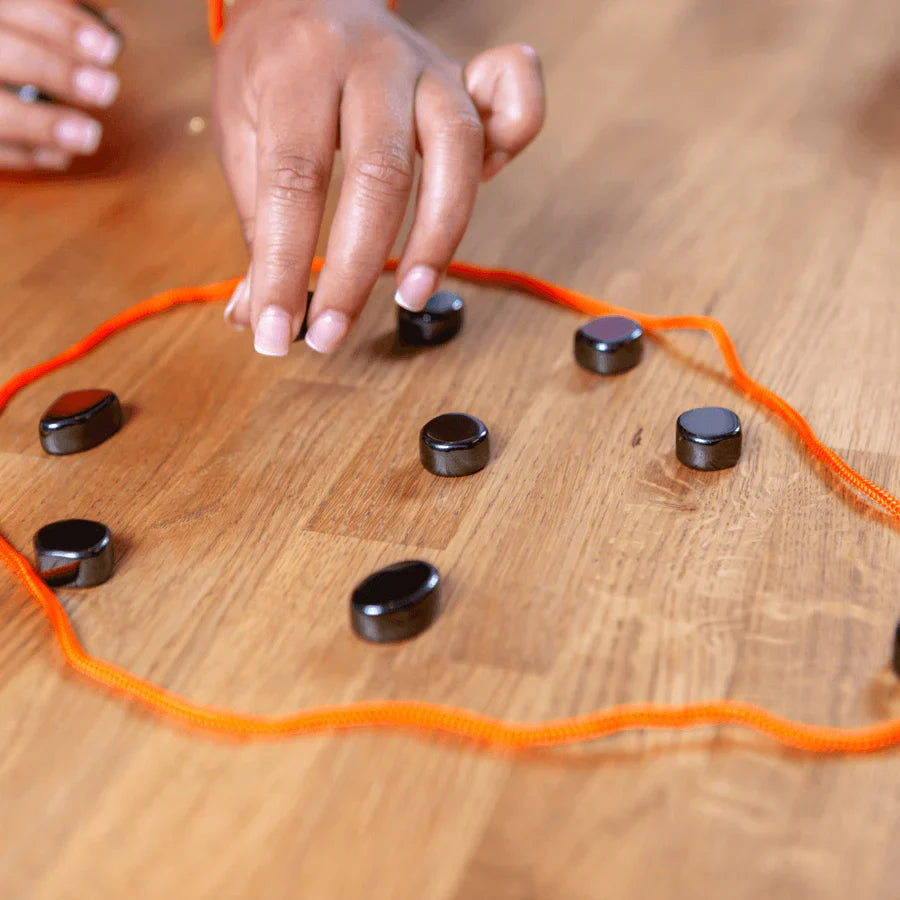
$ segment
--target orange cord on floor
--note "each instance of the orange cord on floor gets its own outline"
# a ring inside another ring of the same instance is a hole
[[[468,710],[414,701],[373,701],[311,708],[283,716],[257,716],[195,703],[86,652],[61,604],[23,555],[0,536],[0,559],[46,613],[65,661],[82,676],[171,719],[212,732],[245,739],[274,739],[340,729],[383,727],[443,732],[504,749],[550,747],[586,742],[622,732],[649,729],[685,729],[703,726],[739,725],[764,735],[783,745],[814,753],[868,753],[900,745],[900,717],[857,728],[826,727],[788,719],[762,708],[733,700],[717,700],[674,706],[651,704],[620,705],[588,714],[537,723],[518,723],[489,717]],[[522,273],[453,262],[449,275],[474,283],[523,291],[594,316],[615,313],[637,319],[647,332],[689,329],[706,331],[713,337],[737,386],[778,415],[797,432],[807,449],[843,480],[900,519],[900,501],[858,473],[819,440],[801,415],[773,392],[750,377],[740,362],[732,341],[721,322],[705,316],[662,317],[633,312]],[[229,297],[239,281],[235,279],[206,286],[168,291],[125,310],[62,353],[15,376],[0,388],[0,415],[16,392],[47,374],[74,361],[122,329],[181,304],[221,301]],[[324,261],[317,257],[312,271],[320,271]],[[387,262],[385,271],[396,270],[397,260]]]

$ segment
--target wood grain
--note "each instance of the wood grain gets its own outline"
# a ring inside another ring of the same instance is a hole
[[[390,279],[381,280],[347,348],[328,360],[299,348],[283,361],[254,357],[248,338],[225,329],[219,308],[183,309],[138,327],[16,398],[0,420],[0,529],[22,549],[40,524],[69,515],[96,516],[112,527],[122,552],[115,578],[96,590],[62,596],[90,650],[197,699],[264,713],[361,698],[412,697],[452,703],[515,719],[553,718],[620,702],[738,697],[808,721],[853,725],[900,712],[900,693],[885,668],[897,614],[898,531],[811,462],[784,426],[731,390],[709,341],[691,334],[650,342],[643,364],[626,377],[602,381],[574,367],[570,349],[578,316],[504,291],[465,288],[469,323],[455,343],[416,355],[395,352]],[[0,895],[4,898],[360,898],[400,900],[585,900],[589,898],[895,898],[900,819],[898,756],[809,759],[732,730],[633,735],[573,751],[509,757],[415,735],[363,733],[244,747],[185,732],[92,689],[63,668],[45,621],[21,590],[0,577]],[[787,397],[853,466],[898,492],[900,307],[900,7],[892,0],[681,0],[542,3],[408,0],[405,14],[430,37],[461,57],[512,39],[534,43],[544,57],[551,110],[543,137],[482,193],[460,257],[520,268],[652,313],[709,312],[726,321],[751,372]],[[208,115],[209,60],[199,3],[125,1],[132,31],[122,73],[127,93],[108,120],[109,149],[76,176],[0,183],[0,252],[7,292],[0,310],[0,379],[64,347],[120,308],[164,288],[236,275],[246,258],[209,133],[190,134],[189,118]],[[373,568],[411,555],[432,559],[446,576],[446,610],[436,626],[408,646],[363,646],[347,627],[348,592]],[[88,385],[114,389],[131,408],[126,430],[85,456],[49,460],[37,447],[37,417],[59,392]],[[496,454],[486,471],[452,483],[427,476],[416,461],[416,431],[430,415],[453,408],[473,412],[491,425]],[[744,458],[732,472],[704,474],[682,469],[673,457],[674,419],[684,409],[709,403],[734,407],[746,426]]]

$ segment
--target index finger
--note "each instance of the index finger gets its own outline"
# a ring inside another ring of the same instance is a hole
[[[304,92],[315,101],[305,108],[297,103],[296,85],[282,79],[267,99],[261,101],[257,167],[257,202],[249,281],[251,288],[250,309],[257,353],[273,356],[286,355],[303,322],[310,271],[323,216],[337,138],[339,98],[336,84],[304,83]]]

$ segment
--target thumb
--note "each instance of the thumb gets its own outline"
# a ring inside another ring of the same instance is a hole
[[[512,44],[491,49],[472,59],[464,70],[464,84],[482,120],[485,133],[485,154],[481,180],[487,181],[535,138],[543,125],[545,114],[544,87],[540,60],[535,50],[528,45]]]

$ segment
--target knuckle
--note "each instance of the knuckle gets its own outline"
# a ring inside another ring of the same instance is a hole
[[[411,190],[414,178],[414,164],[410,154],[396,147],[384,147],[362,153],[353,163],[353,172],[356,181],[362,189],[376,197],[405,198]]]
[[[483,147],[485,136],[483,123],[475,112],[462,112],[456,116],[452,122],[451,133],[455,138],[466,144]]]
[[[318,202],[327,191],[329,179],[329,174],[326,167],[322,162],[311,157],[299,155],[281,157],[270,174],[269,192],[273,199],[284,204],[294,206],[308,206],[312,202]]]

